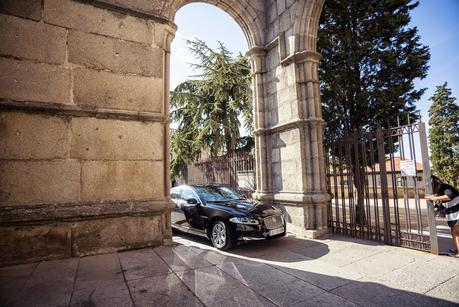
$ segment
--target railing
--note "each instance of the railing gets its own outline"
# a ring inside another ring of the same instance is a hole
[[[250,198],[255,189],[255,164],[254,155],[246,152],[236,152],[233,153],[210,158],[202,161],[198,161],[195,165],[197,167],[203,172],[205,184],[222,184]]]
[[[326,152],[328,190],[333,195],[328,210],[329,226],[333,232],[422,250],[428,250],[438,254],[438,249],[433,211],[423,198],[427,188],[429,193],[430,185],[430,170],[427,152],[427,143],[424,123],[420,122],[415,124],[387,129],[380,128],[372,132],[352,134],[328,144]]]

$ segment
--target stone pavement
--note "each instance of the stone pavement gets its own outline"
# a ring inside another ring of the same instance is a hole
[[[142,249],[103,255],[43,262],[0,268],[0,306],[209,306],[380,306],[456,306],[459,302],[459,259],[443,256],[435,256],[427,253],[338,236],[323,240],[310,240],[289,236],[278,240],[257,242],[241,245],[229,252],[218,252],[205,240],[178,232],[174,238],[175,246]]]

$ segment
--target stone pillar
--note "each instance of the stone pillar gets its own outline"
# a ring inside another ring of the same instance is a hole
[[[275,115],[270,117],[268,128],[264,129],[258,129],[257,132],[267,136],[271,143],[271,165],[273,201],[284,208],[287,214],[288,230],[296,234],[314,238],[327,233],[327,207],[330,196],[326,190],[323,142],[323,131],[324,123],[322,119],[318,78],[317,70],[320,58],[318,53],[310,51],[297,52],[283,58],[279,56],[274,47],[270,52],[272,64],[266,86],[268,90],[268,104]]]
[[[295,76],[297,87],[299,117],[298,124],[300,128],[300,136],[302,152],[303,170],[304,210],[305,214],[304,219],[304,232],[306,236],[316,237],[328,232],[327,227],[327,208],[329,199],[329,195],[326,188],[325,167],[323,141],[323,136],[324,122],[322,118],[318,72],[318,67],[321,56],[317,52],[311,51],[297,52],[291,59],[291,64],[295,66]]]
[[[256,174],[256,190],[253,197],[259,200],[272,200],[272,192],[271,171],[270,164],[271,164],[269,144],[266,135],[260,132],[266,128],[269,112],[270,111],[266,103],[265,81],[264,80],[266,72],[266,53],[264,47],[252,47],[246,54],[251,64],[252,72],[252,91],[253,95],[254,123],[255,154]]]
[[[169,48],[175,27],[155,13],[155,7],[145,2],[145,7],[138,8],[135,1],[125,3],[131,7],[120,7],[110,1],[26,0],[10,1],[6,0],[0,6],[0,125],[0,265],[55,258],[86,255],[168,243],[171,239],[169,211],[169,129],[168,86]]]

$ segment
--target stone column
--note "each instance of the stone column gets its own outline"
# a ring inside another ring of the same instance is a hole
[[[170,161],[171,157],[170,144],[170,121],[171,123],[170,114],[170,86],[169,82],[170,78],[170,66],[171,44],[174,38],[177,27],[174,23],[170,22],[166,23],[152,23],[154,45],[155,45],[162,49],[164,54],[163,58],[164,94],[164,113],[166,117],[163,128],[164,160],[164,173],[163,177],[165,181],[164,190],[164,196],[165,200],[169,205],[169,210],[172,209],[175,207],[170,197],[171,180],[170,173]],[[172,243],[171,215],[170,210],[163,214],[163,219],[162,230],[164,235],[163,240],[163,244],[167,245]]]
[[[330,197],[326,189],[325,167],[323,141],[323,136],[324,122],[322,118],[320,91],[318,75],[318,67],[321,57],[318,52],[306,51],[296,53],[292,58],[292,65],[295,65],[295,76],[297,85],[299,117],[301,126],[300,132],[302,145],[303,175],[303,180],[305,220],[304,223],[305,234],[312,237],[319,236],[327,232],[327,209],[329,198]]]
[[[256,190],[252,197],[262,201],[265,200],[269,201],[272,200],[271,176],[269,144],[267,141],[266,135],[262,132],[266,127],[269,114],[269,109],[266,102],[266,97],[264,77],[266,73],[265,63],[266,59],[266,53],[264,47],[257,46],[250,49],[246,54],[251,64],[252,72],[252,91],[253,95],[254,123],[255,152],[256,174]]]
[[[327,208],[329,196],[326,190],[323,142],[323,132],[324,124],[321,113],[320,94],[317,70],[320,58],[318,53],[311,51],[298,52],[283,57],[282,35],[268,49],[269,65],[267,70],[264,85],[267,90],[266,114],[270,114],[265,127],[255,130],[267,140],[270,159],[268,166],[272,171],[267,173],[271,178],[272,200],[285,209],[288,223],[288,230],[299,235],[315,238],[327,233]]]

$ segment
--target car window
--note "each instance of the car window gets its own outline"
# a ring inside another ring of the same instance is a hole
[[[182,190],[181,197],[183,200],[187,200],[191,198],[193,198],[197,199],[197,195],[196,194],[191,188],[185,187]]]
[[[171,198],[174,199],[180,199],[181,189],[181,187],[175,187],[171,189]]]
[[[217,186],[196,186],[198,187],[194,187],[202,200],[206,201],[215,202],[223,201],[221,202],[241,199],[243,199],[243,197],[237,193],[225,187]]]

